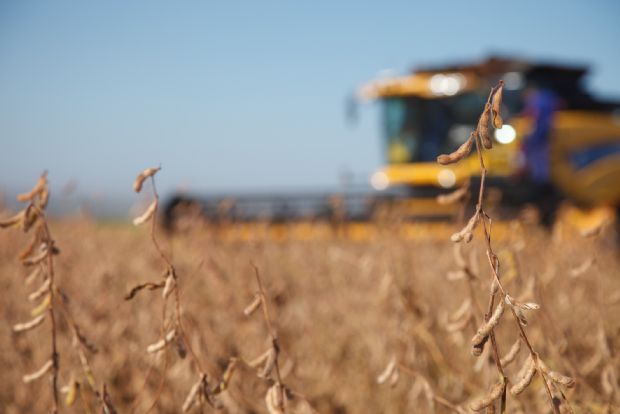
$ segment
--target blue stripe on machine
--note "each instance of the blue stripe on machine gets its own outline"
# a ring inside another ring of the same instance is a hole
[[[616,142],[591,147],[574,152],[570,155],[570,161],[574,168],[578,170],[586,167],[597,161],[610,155],[620,153],[620,139],[617,139]]]

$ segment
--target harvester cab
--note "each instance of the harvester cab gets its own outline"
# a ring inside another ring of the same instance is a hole
[[[476,64],[421,68],[408,76],[379,79],[361,87],[357,95],[362,101],[380,100],[383,113],[383,140],[386,165],[371,176],[371,185],[378,190],[405,188],[410,197],[424,197],[452,189],[467,181],[475,183],[479,176],[479,167],[475,154],[453,166],[443,166],[434,162],[438,154],[451,152],[468,139],[470,132],[474,130],[489,91],[502,78],[505,83],[502,113],[506,124],[494,133],[494,149],[483,154],[489,171],[488,183],[501,191],[503,200],[513,205],[532,200],[522,149],[524,142],[536,127],[533,116],[524,113],[528,94],[537,89],[548,90],[557,97],[558,105],[553,114],[549,136],[548,165],[551,185],[563,196],[580,205],[592,206],[601,205],[617,206],[620,202],[620,103],[597,100],[585,91],[582,81],[588,69],[584,67],[545,64],[512,59],[491,58]]]

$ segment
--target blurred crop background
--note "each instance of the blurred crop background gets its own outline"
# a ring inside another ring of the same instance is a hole
[[[50,226],[61,253],[56,260],[58,283],[71,299],[70,310],[100,351],[91,360],[98,381],[105,382],[118,412],[148,412],[153,400],[159,399],[150,412],[176,413],[194,381],[189,361],[170,351],[166,359],[144,353],[160,332],[161,295],[142,294],[129,303],[123,299],[131,287],[162,273],[147,230],[130,226],[129,209],[139,199],[130,186],[137,172],[148,166],[163,166],[156,179],[162,198],[180,189],[197,192],[318,189],[335,192],[347,183],[365,189],[370,175],[382,162],[379,109],[373,104],[360,106],[354,123],[347,106],[356,89],[371,78],[406,73],[415,65],[476,60],[492,54],[592,65],[588,88],[601,97],[620,96],[619,2],[601,1],[438,2],[158,2],[0,2],[0,218],[16,210],[15,195],[31,188],[42,170],[48,170],[52,189]],[[244,237],[246,230],[213,226],[194,215],[176,233],[161,233],[163,249],[172,257],[180,277],[184,314],[192,344],[213,373],[221,374],[230,356],[252,359],[268,344],[261,318],[247,319],[242,312],[255,291],[251,261],[261,269],[281,342],[287,383],[321,413],[384,413],[429,412],[422,377],[440,397],[464,407],[494,380],[494,366],[486,353],[480,363],[469,354],[469,333],[448,331],[449,318],[468,295],[465,285],[446,276],[457,268],[449,236],[458,226],[451,222],[413,227],[413,237],[402,237],[401,223],[384,223],[374,238],[350,239],[337,234],[307,240],[291,237]],[[507,285],[514,294],[528,293],[543,309],[531,315],[528,333],[547,362],[578,381],[567,394],[575,413],[611,413],[620,410],[618,379],[620,336],[620,280],[615,233],[608,225],[595,238],[585,238],[567,226],[548,231],[527,220],[527,212],[497,226],[496,249],[506,263]],[[0,413],[47,413],[51,401],[48,380],[22,385],[21,376],[36,369],[47,354],[47,331],[14,336],[10,328],[30,313],[23,270],[16,257],[27,239],[16,230],[0,232],[0,289],[4,292],[0,338]],[[232,381],[225,412],[265,413],[265,384],[243,369]],[[508,412],[551,413],[540,378],[520,398],[509,397]],[[479,271],[475,296],[482,304],[488,295],[485,247],[478,233],[466,256]],[[395,386],[377,384],[376,378],[393,356],[419,376],[402,374]],[[62,412],[87,412],[86,406],[95,407],[94,396],[84,395],[85,403],[61,408]],[[517,337],[501,325],[497,335],[506,350]],[[70,351],[62,351],[61,367],[80,366]],[[437,413],[456,411],[437,404]],[[61,339],[61,349],[70,350],[68,340]],[[69,371],[62,371],[61,382],[69,381]]]

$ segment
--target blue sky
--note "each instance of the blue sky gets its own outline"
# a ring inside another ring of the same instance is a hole
[[[114,1],[98,2],[52,1],[4,1],[0,5],[0,190],[9,194],[31,185],[40,171],[47,168],[56,189],[75,179],[82,194],[103,194],[109,197],[130,198],[132,177],[143,167],[162,164],[160,186],[165,193],[181,186],[205,191],[277,188],[336,187],[340,172],[347,170],[364,180],[382,162],[377,106],[362,106],[359,122],[352,126],[345,117],[345,100],[357,86],[387,68],[403,73],[416,64],[476,59],[495,53],[593,64],[590,88],[601,95],[620,96],[620,3],[613,1],[531,1],[509,2],[456,1],[380,2],[348,1],[161,2]]]

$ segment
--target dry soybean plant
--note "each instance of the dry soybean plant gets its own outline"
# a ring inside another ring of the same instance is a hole
[[[414,370],[402,363],[398,362],[397,357],[392,357],[388,364],[380,374],[376,378],[378,384],[387,384],[394,387],[400,379],[400,371],[409,376],[413,381],[410,399],[416,399],[420,394],[424,394],[430,412],[434,413],[436,405],[442,406],[458,414],[467,414],[467,410],[460,405],[455,404],[436,394],[427,378],[420,372]]]
[[[136,193],[141,192],[145,181],[149,180],[151,184],[153,199],[143,214],[133,220],[134,225],[138,226],[150,222],[151,226],[150,234],[152,243],[160,257],[164,266],[161,279],[157,281],[142,283],[132,288],[124,299],[131,300],[140,290],[147,289],[153,291],[161,289],[163,298],[161,331],[159,339],[147,347],[146,352],[150,354],[157,354],[167,349],[169,345],[175,343],[178,356],[183,359],[188,353],[198,372],[198,380],[190,390],[188,395],[182,406],[183,412],[187,411],[196,403],[205,401],[212,406],[216,407],[221,404],[215,397],[221,387],[210,387],[208,382],[209,376],[198,357],[191,347],[182,323],[182,309],[180,296],[178,275],[170,259],[161,248],[156,236],[156,220],[159,203],[159,197],[156,187],[154,176],[162,168],[147,168],[138,175],[134,182],[133,187]],[[174,312],[172,316],[167,317],[167,305],[170,297],[174,298]],[[149,410],[155,407],[159,398],[163,384],[164,376],[162,376],[162,382],[158,393]]]
[[[258,290],[255,294],[253,301],[244,309],[244,315],[249,316],[260,308],[263,314],[270,340],[270,346],[264,353],[248,363],[249,367],[260,369],[258,376],[273,383],[268,389],[265,397],[265,401],[270,414],[285,413],[285,390],[281,375],[279,361],[280,349],[280,345],[277,334],[272,325],[265,293],[257,266],[252,266],[254,267]],[[272,374],[275,374],[275,378],[271,379]],[[263,365],[262,369],[259,368]]]
[[[494,412],[498,406],[501,413],[506,412],[507,386],[511,383],[510,393],[517,396],[527,388],[536,374],[541,376],[553,413],[560,413],[560,408],[572,412],[562,388],[574,386],[574,379],[551,370],[535,350],[525,331],[526,320],[522,310],[534,310],[539,308],[538,304],[531,302],[521,302],[508,293],[500,278],[500,262],[492,247],[491,238],[492,220],[485,211],[483,206],[487,170],[484,163],[483,150],[492,150],[492,141],[490,137],[490,123],[495,128],[501,128],[503,123],[500,113],[503,88],[503,80],[492,89],[476,129],[472,132],[468,140],[452,154],[438,156],[437,160],[440,164],[445,165],[458,162],[467,156],[475,143],[481,173],[479,192],[474,214],[463,228],[450,237],[454,243],[470,242],[477,226],[481,223],[486,247],[486,255],[491,271],[489,286],[489,298],[483,321],[477,330],[471,341],[473,356],[480,356],[486,344],[490,341],[493,359],[497,369],[498,381],[490,387],[487,393],[470,404],[471,410],[478,411],[486,408],[488,412]],[[494,331],[501,322],[507,309],[520,337],[502,359]],[[506,366],[515,360],[521,343],[525,345],[528,355],[516,380],[510,381],[505,371]]]
[[[219,381],[209,392],[213,396],[224,393],[229,387],[234,373],[239,371],[238,367],[251,371],[261,380],[268,384],[264,399],[267,410],[271,414],[284,414],[294,412],[300,414],[315,414],[316,412],[309,403],[304,396],[294,391],[284,383],[283,379],[290,369],[290,365],[282,369],[280,361],[281,348],[277,333],[273,326],[268,304],[267,297],[258,268],[252,264],[255,274],[258,289],[255,293],[252,302],[244,308],[243,313],[247,318],[260,309],[262,312],[269,339],[269,346],[267,350],[255,358],[249,361],[237,356],[231,357],[228,362]],[[183,405],[183,412],[188,411],[199,397],[201,389],[205,388],[207,376],[203,375],[200,381],[196,383],[188,395]],[[228,395],[227,398],[222,398],[223,405],[230,404],[233,408],[235,405],[232,396]]]
[[[46,171],[44,172],[32,190],[17,196],[18,201],[29,204],[10,219],[0,221],[0,228],[14,228],[33,234],[31,241],[19,254],[19,259],[23,265],[31,270],[24,282],[28,285],[39,283],[38,287],[28,296],[28,301],[36,304],[32,310],[30,320],[13,326],[13,333],[21,335],[34,330],[49,320],[49,342],[50,352],[49,359],[35,372],[24,375],[22,379],[24,383],[30,383],[40,379],[49,373],[51,377],[52,413],[58,413],[61,409],[59,401],[60,363],[60,354],[58,340],[61,331],[59,323],[62,318],[71,331],[73,347],[79,359],[80,370],[71,370],[66,386],[62,387],[61,391],[66,393],[65,404],[71,406],[79,395],[86,411],[90,411],[90,404],[84,388],[88,388],[96,397],[104,413],[115,413],[104,384],[102,394],[98,389],[87,355],[97,353],[95,346],[87,340],[79,326],[69,311],[67,295],[58,286],[54,269],[54,257],[60,253],[49,229],[46,211],[50,195]]]
[[[296,398],[302,401],[305,412],[315,412],[303,396],[293,391],[284,384],[279,359],[281,349],[278,337],[272,323],[266,296],[261,279],[258,267],[253,265],[258,290],[256,292],[252,301],[244,310],[244,315],[249,316],[256,312],[259,308],[261,309],[269,337],[270,345],[266,351],[253,360],[248,362],[243,363],[256,371],[258,377],[266,381],[269,385],[265,397],[265,403],[270,414],[283,414],[291,412],[290,401]]]
[[[393,355],[381,373],[377,375],[376,382],[380,385],[388,385],[394,388],[399,382],[402,374],[411,380],[411,388],[407,398],[410,401],[415,401],[423,396],[426,401],[427,412],[435,413],[438,406],[460,414],[464,414],[468,412],[462,405],[456,404],[441,396],[434,388],[425,373],[430,373],[435,370],[451,372],[453,376],[459,377],[458,367],[451,366],[431,330],[431,320],[430,309],[409,291],[395,280],[391,273],[387,273],[382,283],[383,287],[380,294],[382,298],[390,297],[390,302],[399,304],[404,310],[405,317],[398,328],[404,330],[408,339],[405,350]],[[413,359],[424,365],[414,368],[406,363],[407,355],[414,355]],[[427,363],[432,363],[432,369]],[[395,292],[394,296],[390,292]],[[468,388],[468,384],[464,385]],[[428,361],[424,362],[429,357]]]
[[[159,200],[154,177],[161,168],[148,168],[139,174],[134,183],[134,190],[139,193],[147,179],[152,183],[153,199],[143,214],[133,220],[135,225],[141,225],[151,221],[151,240],[164,265],[162,277],[159,281],[142,283],[132,288],[124,299],[131,300],[140,291],[146,289],[153,291],[161,289],[164,302],[162,310],[163,317],[160,338],[146,349],[147,353],[155,354],[166,350],[170,344],[176,343],[177,352],[182,359],[189,354],[198,372],[198,378],[189,391],[181,407],[182,411],[186,412],[206,401],[212,408],[222,408],[229,404],[233,406],[235,402],[230,394],[223,396],[239,363],[257,372],[258,377],[268,382],[269,386],[265,399],[270,414],[277,414],[291,412],[287,407],[288,401],[295,398],[304,402],[309,406],[303,397],[284,385],[278,359],[280,348],[279,342],[271,321],[265,294],[257,268],[255,267],[258,290],[253,302],[244,312],[248,316],[256,310],[262,308],[270,339],[270,348],[263,354],[254,360],[249,362],[237,357],[229,358],[228,363],[220,378],[210,386],[209,380],[214,378],[205,368],[191,347],[182,322],[182,308],[179,289],[179,278],[171,261],[161,248],[155,235],[157,210],[159,205]],[[169,297],[174,297],[174,314],[168,318],[166,310]],[[151,407],[155,406],[159,397],[160,391]]]

